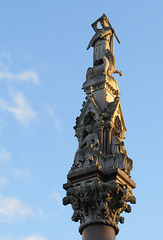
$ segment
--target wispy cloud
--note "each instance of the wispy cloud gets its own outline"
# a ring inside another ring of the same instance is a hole
[[[28,125],[30,121],[36,118],[36,114],[34,110],[32,109],[31,105],[28,101],[23,95],[21,92],[13,92],[11,93],[15,106],[11,106],[11,103],[9,103],[3,99],[0,100],[0,108],[4,110],[6,110],[14,115],[15,118],[20,122],[26,125]]]
[[[34,216],[34,213],[32,209],[21,201],[20,199],[13,197],[7,197],[0,195],[0,221],[3,222],[11,222],[16,220],[21,217],[21,218],[23,217]]]
[[[5,79],[11,82],[32,82],[36,84],[38,84],[39,83],[37,75],[37,73],[33,71],[26,71],[19,73],[16,74],[11,72],[7,70],[0,70],[0,79]]]
[[[10,160],[11,155],[9,151],[8,151],[4,148],[2,148],[0,152],[0,163],[5,162]]]
[[[62,131],[61,124],[60,120],[59,120],[54,111],[50,106],[46,106],[47,108],[47,110],[49,114],[53,120],[55,127],[57,131]]]
[[[2,240],[48,240],[48,239],[38,234],[31,235],[27,237],[20,235],[12,235],[10,234],[6,235],[2,235],[1,233],[0,238]]]
[[[39,235],[32,235],[34,236],[30,236],[24,239],[25,240],[48,240],[48,239],[43,237]]]
[[[12,62],[12,60],[10,54],[8,52],[4,52],[0,54],[0,79],[5,80],[6,80],[11,83],[12,82],[18,82],[22,83],[27,82],[32,82],[36,84],[40,83],[39,82],[38,77],[36,71],[32,70],[20,71],[22,72],[15,73],[11,72],[9,68],[8,63],[11,64]],[[6,64],[5,61],[3,60],[7,60]]]
[[[56,191],[55,191],[51,194],[49,195],[59,204],[57,205],[63,206],[62,203],[62,198],[60,193]]]

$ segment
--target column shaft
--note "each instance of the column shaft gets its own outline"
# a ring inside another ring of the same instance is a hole
[[[91,225],[87,227],[83,230],[82,239],[83,240],[115,240],[115,232],[114,228],[110,227],[111,226],[97,224],[95,225]]]

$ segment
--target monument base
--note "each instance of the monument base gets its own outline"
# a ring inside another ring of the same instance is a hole
[[[82,236],[82,240],[100,240],[98,239],[103,240],[115,240],[115,232],[114,228],[113,228],[109,226],[100,224],[95,224],[97,225],[91,225],[87,227],[83,230]]]

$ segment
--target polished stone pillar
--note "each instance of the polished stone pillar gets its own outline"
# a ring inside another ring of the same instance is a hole
[[[87,227],[83,230],[82,236],[82,240],[115,240],[115,232],[114,228],[111,227],[107,225],[94,224],[96,225],[91,225]]]

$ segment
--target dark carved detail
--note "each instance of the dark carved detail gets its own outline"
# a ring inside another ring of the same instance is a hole
[[[119,215],[124,211],[128,213],[131,212],[131,206],[126,202],[129,202],[133,204],[136,203],[136,200],[132,193],[131,189],[130,189],[125,185],[115,184],[109,185],[98,180],[96,180],[90,184],[91,183],[82,183],[77,187],[71,187],[67,189],[67,196],[63,200],[63,205],[71,204],[74,211],[72,218],[72,220],[76,222],[80,221],[79,232],[82,234],[83,229],[87,226],[91,224],[105,224],[114,227],[117,235],[119,231],[118,222],[123,223],[125,219]]]
[[[89,113],[85,116],[84,121],[84,125],[87,125],[95,121],[95,113],[91,112],[87,112]]]

